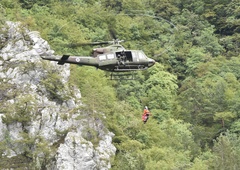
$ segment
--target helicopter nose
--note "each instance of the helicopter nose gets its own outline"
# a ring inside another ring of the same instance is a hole
[[[155,64],[155,60],[149,58],[148,61],[148,66],[150,67],[154,65]]]

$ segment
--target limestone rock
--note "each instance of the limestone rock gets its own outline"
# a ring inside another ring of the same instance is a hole
[[[22,28],[20,23],[7,22],[8,33],[4,47],[0,50],[0,108],[0,148],[3,144],[6,150],[0,152],[4,156],[11,161],[11,158],[20,156],[29,155],[32,161],[30,165],[37,169],[42,166],[48,169],[76,169],[80,170],[103,169],[101,170],[110,169],[110,157],[114,156],[116,149],[112,143],[112,138],[114,134],[105,129],[104,125],[101,120],[85,116],[79,120],[78,116],[86,114],[78,109],[82,104],[80,90],[76,87],[69,87],[67,83],[70,75],[70,70],[69,65],[59,66],[54,62],[42,61],[40,55],[54,55],[54,51],[50,49],[48,42],[41,38],[39,33],[35,31],[30,31],[26,28]],[[59,75],[57,82],[62,88],[52,94],[48,86],[51,81],[46,82],[52,73]],[[97,132],[97,138],[98,142],[93,143],[88,136],[86,126]],[[24,170],[29,163],[21,164]]]

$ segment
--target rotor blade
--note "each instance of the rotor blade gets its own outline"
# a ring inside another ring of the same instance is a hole
[[[111,37],[114,39],[118,39],[116,35],[116,31],[111,28],[109,29]]]
[[[104,41],[106,42],[91,42],[81,43],[77,43],[67,44],[68,47],[73,48],[80,47],[81,46],[96,45],[110,44],[110,42],[108,41]]]

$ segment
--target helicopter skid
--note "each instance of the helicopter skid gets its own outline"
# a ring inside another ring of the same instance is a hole
[[[118,67],[118,66],[114,68],[113,72],[123,72],[136,71],[145,70],[149,67],[140,66],[142,65],[138,66],[136,66],[129,65],[122,67]]]
[[[147,68],[143,69],[114,69],[114,72],[126,72],[133,71],[146,70]]]
[[[136,73],[133,72],[129,73],[118,73],[120,72],[116,73],[117,72],[113,73],[113,71],[110,76],[110,79],[113,80],[134,80],[135,78]]]

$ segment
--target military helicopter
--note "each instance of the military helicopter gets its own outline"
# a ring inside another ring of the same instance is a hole
[[[99,69],[111,72],[129,72],[147,69],[151,67],[155,64],[155,60],[152,59],[147,57],[142,50],[128,50],[123,47],[123,46],[119,44],[124,41],[122,40],[114,39],[110,41],[86,43],[83,45],[97,45],[110,44],[109,46],[96,48],[92,50],[92,56],[75,56],[69,55],[57,56],[51,57],[53,56],[40,56],[45,60],[56,61],[60,65],[62,65],[66,63],[75,64],[82,66],[82,65],[93,66]]]

